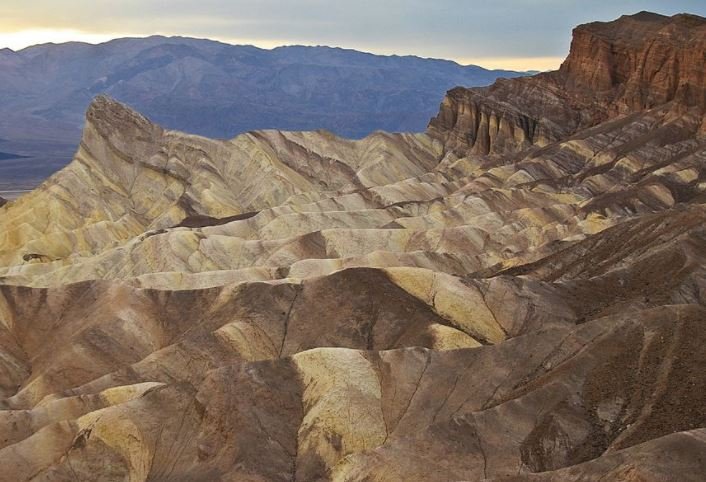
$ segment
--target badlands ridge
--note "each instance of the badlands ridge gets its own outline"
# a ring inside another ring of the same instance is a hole
[[[425,134],[374,134],[362,140],[344,140],[326,132],[252,132],[224,142],[167,130],[107,97],[97,97],[87,112],[84,134],[73,162],[32,192],[0,208],[0,480],[86,480],[377,481],[420,480],[568,481],[573,480],[698,481],[706,469],[706,19],[690,15],[667,17],[645,13],[575,28],[571,52],[559,71],[500,81],[489,87],[450,90]]]

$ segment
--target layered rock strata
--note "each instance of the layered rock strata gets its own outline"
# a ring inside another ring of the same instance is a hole
[[[644,13],[610,22],[577,27],[570,56],[558,72],[500,82],[489,88],[451,90],[426,135],[376,134],[360,141],[346,141],[325,132],[252,132],[227,142],[164,130],[136,112],[102,96],[89,108],[84,138],[73,162],[35,191],[0,209],[0,480],[327,480],[698,481],[706,471],[706,227],[706,144],[703,90],[704,18],[682,15],[669,18]]]

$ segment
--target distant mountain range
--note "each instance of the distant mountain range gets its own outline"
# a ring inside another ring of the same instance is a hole
[[[381,56],[338,48],[294,46],[265,50],[251,46],[235,46],[209,40],[156,36],[147,38],[124,38],[97,45],[74,43],[38,45],[16,52],[8,49],[0,50],[0,138],[4,138],[0,163],[0,180],[32,181],[43,178],[69,161],[78,142],[86,108],[97,94],[104,93],[137,109],[166,127],[212,137],[229,138],[246,131],[260,129],[305,130],[326,129],[343,136],[360,138],[376,130],[417,132],[423,131],[447,90],[456,86],[481,86],[491,84],[497,77],[516,77],[525,74],[509,71],[487,70],[477,66],[462,66],[454,62],[408,56]],[[32,159],[19,159],[11,154],[21,154]]]

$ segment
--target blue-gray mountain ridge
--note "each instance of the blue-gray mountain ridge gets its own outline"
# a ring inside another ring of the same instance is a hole
[[[300,130],[326,129],[345,137],[360,138],[377,130],[415,132],[423,131],[447,90],[456,86],[481,86],[490,84],[500,77],[514,77],[524,74],[510,71],[487,70],[477,66],[463,66],[451,61],[405,56],[380,56],[342,48],[291,46],[266,50],[250,46],[236,46],[204,39],[154,36],[146,38],[124,38],[97,45],[81,43],[47,44],[29,47],[20,51],[0,50],[0,136],[5,160],[0,158],[0,183],[31,183],[44,178],[68,162],[79,139],[87,106],[96,95],[104,93],[135,108],[157,122],[169,128],[217,138],[229,138],[246,131],[263,129]]]

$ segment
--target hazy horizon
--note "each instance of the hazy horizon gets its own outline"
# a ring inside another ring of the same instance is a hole
[[[667,15],[684,12],[706,16],[706,4],[693,0],[663,1],[625,1],[618,4],[604,0],[593,2],[590,9],[580,2],[501,0],[489,4],[477,1],[441,0],[431,5],[417,0],[404,2],[400,0],[344,2],[331,3],[320,0],[304,0],[296,2],[277,0],[249,1],[205,0],[197,3],[179,0],[168,3],[158,0],[125,0],[118,10],[113,2],[89,2],[85,0],[36,1],[31,6],[20,0],[6,0],[0,8],[0,47],[15,50],[38,44],[77,41],[96,44],[118,38],[159,35],[203,38],[238,45],[250,45],[267,49],[291,45],[340,47],[382,55],[414,55],[422,57],[451,60],[463,65],[478,65],[489,69],[528,70],[550,70],[558,67],[568,51],[572,27],[588,21],[611,20],[623,15],[648,10]]]
[[[88,39],[40,42],[23,46],[16,48],[0,46],[0,50],[5,49],[18,53],[28,49],[49,45],[63,45],[73,43],[77,43],[97,46],[109,43],[113,41],[131,39],[138,40],[152,38],[178,39],[178,38],[216,42],[236,47],[254,47],[262,50],[271,51],[275,49],[297,47],[337,49],[358,52],[364,54],[385,57],[409,57],[455,63],[463,67],[479,67],[494,70],[536,71],[551,70],[560,65],[553,66],[554,58],[541,59],[546,61],[549,67],[544,69],[514,69],[502,67],[491,67],[474,63],[463,63],[457,60],[438,57],[431,57],[414,54],[380,53],[373,52],[366,50],[343,46],[318,44],[285,44],[270,46],[261,46],[250,43],[233,43],[228,41],[204,37],[197,37],[175,34],[175,35],[155,33],[148,35],[128,35],[121,37],[111,37],[104,40]],[[559,64],[564,60],[563,56],[558,60]]]

